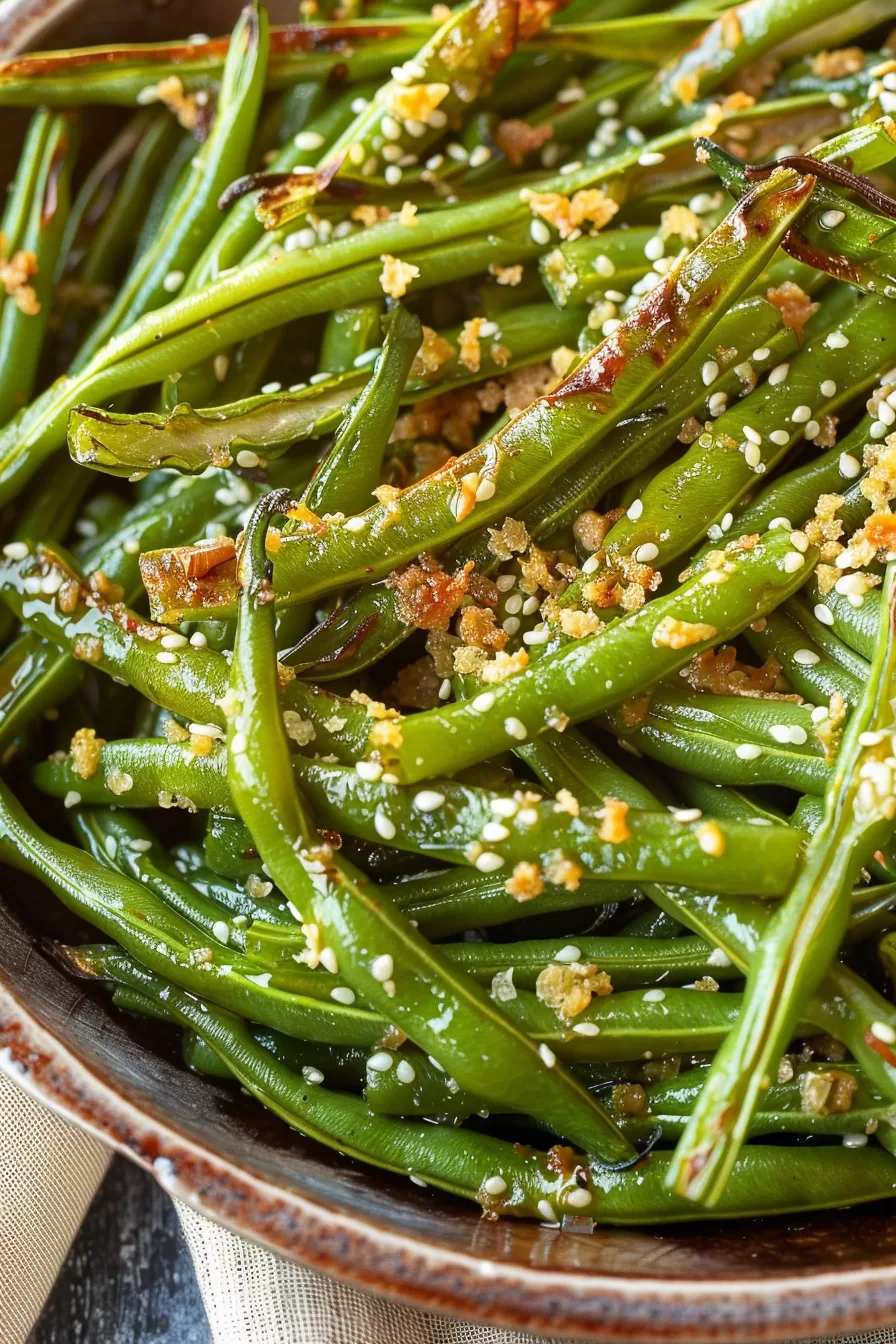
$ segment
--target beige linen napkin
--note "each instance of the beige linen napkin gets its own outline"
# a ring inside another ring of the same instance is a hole
[[[533,1344],[532,1337],[448,1319],[392,1304],[279,1258],[225,1230],[175,1200],[215,1344]],[[64,1121],[35,1100],[0,1070],[0,1344],[25,1344],[109,1162],[109,1151],[104,1144]],[[896,1344],[896,1328],[841,1338],[836,1344]]]

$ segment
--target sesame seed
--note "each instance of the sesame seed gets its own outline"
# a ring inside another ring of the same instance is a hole
[[[637,499],[629,506],[626,516],[632,521],[636,521],[641,517],[644,507],[643,500]],[[597,564],[596,557],[590,557],[586,564],[590,564],[592,560],[596,561],[592,568],[597,568]]]
[[[769,384],[773,385],[777,385],[785,381],[789,372],[789,363],[785,362],[776,366],[769,372],[768,379]]]
[[[408,1060],[400,1060],[396,1067],[396,1075],[399,1081],[406,1084],[412,1083],[416,1077],[416,1073],[414,1068]]]
[[[504,719],[504,729],[508,736],[520,741],[525,741],[527,737],[527,730],[525,724],[518,717],[512,716]]]
[[[71,790],[66,793],[63,801],[66,809],[69,809],[78,805],[81,801],[81,795],[77,791]]]
[[[517,616],[508,616],[502,623],[502,630],[510,637],[515,636],[519,631],[521,622]]]
[[[482,828],[480,836],[483,841],[489,843],[499,843],[508,839],[510,835],[510,830],[503,823],[496,821],[488,821]]]
[[[535,243],[539,246],[547,246],[551,240],[550,230],[545,222],[539,219],[533,219],[530,225],[530,236]]]
[[[162,284],[164,290],[168,293],[174,293],[181,287],[185,279],[185,272],[178,270],[173,270],[164,277]]]
[[[719,391],[711,395],[707,402],[707,406],[711,415],[715,417],[721,416],[727,408],[728,402],[728,396],[725,392]]]
[[[371,973],[374,979],[381,983],[391,979],[394,971],[394,964],[392,956],[388,953],[384,953],[374,958],[371,964]]]
[[[654,236],[647,241],[644,248],[644,254],[647,259],[653,261],[660,259],[664,253],[664,242],[661,238]]]
[[[586,1188],[575,1187],[566,1194],[564,1198],[567,1205],[571,1207],[582,1208],[591,1204],[592,1198],[591,1192]]]
[[[849,338],[841,331],[833,331],[827,335],[823,343],[828,349],[841,349],[847,347],[849,343]]]
[[[655,166],[665,161],[665,155],[657,151],[647,151],[639,156],[638,163],[642,166]]]
[[[572,1031],[577,1034],[584,1036],[591,1037],[597,1036],[600,1032],[600,1028],[597,1024],[589,1022],[573,1024]]]
[[[170,649],[174,649],[183,647],[187,645],[188,641],[186,637],[178,632],[170,632],[161,637],[160,642],[163,648]]]
[[[413,806],[419,811],[429,813],[433,812],[440,808],[445,802],[445,795],[438,791],[430,789],[418,791],[413,800]]]
[[[499,1196],[506,1192],[507,1188],[507,1183],[501,1176],[497,1175],[486,1179],[483,1184],[483,1189],[485,1193],[491,1196]]]
[[[743,434],[748,441],[755,445],[761,445],[762,441],[762,435],[751,426],[745,425],[743,428]]]
[[[166,664],[176,664],[179,660],[177,654],[173,652],[161,651],[156,654],[156,660],[161,663]]]
[[[877,411],[877,417],[883,424],[889,428],[896,422],[896,410],[886,401],[882,401],[878,404]]]
[[[747,465],[752,469],[758,468],[762,462],[761,449],[754,443],[748,443],[744,449],[744,458]]]
[[[489,161],[491,157],[491,149],[486,145],[479,145],[472,150],[469,160],[470,166],[475,168],[483,165]]]
[[[471,702],[471,708],[478,713],[484,713],[491,709],[495,703],[495,693],[488,691],[478,694]]]
[[[556,1223],[556,1215],[552,1206],[548,1200],[544,1199],[540,1199],[537,1204],[536,1208],[539,1215],[545,1222],[552,1223]]]
[[[791,532],[789,540],[794,547],[802,553],[807,552],[810,543],[805,533],[799,530],[795,530]]]
[[[828,706],[823,705],[812,708],[811,715],[812,722],[816,725],[825,721],[829,716],[829,711]]]
[[[838,465],[841,475],[848,479],[853,479],[858,476],[861,470],[861,465],[858,459],[854,456],[846,452],[840,454]]]
[[[224,920],[219,920],[214,922],[212,929],[213,937],[218,941],[225,944],[229,942],[230,930],[229,926]]]
[[[719,366],[717,362],[713,360],[708,360],[702,365],[701,376],[704,386],[709,386],[715,381],[719,374]]]
[[[23,542],[12,542],[2,546],[3,554],[8,558],[16,561],[25,559],[29,554],[29,548],[27,544]]]
[[[884,1043],[890,1045],[896,1044],[896,1031],[888,1024],[878,1021],[872,1023],[870,1027],[870,1031],[873,1036]]]
[[[446,678],[442,680],[439,688],[438,695],[439,699],[444,701],[449,699],[452,691],[452,686],[450,678]]]
[[[770,432],[769,439],[777,446],[787,446],[790,436],[784,429],[777,429]]]
[[[823,228],[832,229],[841,224],[846,217],[843,211],[836,209],[831,209],[822,213],[819,221]]]
[[[394,838],[396,833],[396,827],[389,817],[385,815],[381,808],[377,808],[374,818],[374,827],[378,835],[385,840],[390,840]]]
[[[865,1147],[868,1143],[868,1136],[864,1133],[849,1133],[842,1136],[842,1146],[852,1149]],[[834,214],[840,212],[830,212]]]
[[[648,1002],[652,1003],[661,1002],[665,999],[665,992],[659,988],[647,990],[642,997],[644,1002]]]
[[[817,620],[822,624],[829,627],[834,625],[835,621],[834,615],[826,604],[820,602],[814,606],[814,614]]]
[[[803,648],[796,650],[793,656],[795,662],[800,665],[805,666],[814,666],[820,662],[820,656],[812,650]]]
[[[720,528],[723,533],[727,532],[731,527],[733,523],[733,514],[730,512],[726,512],[723,516],[719,524]]]
[[[294,137],[293,143],[297,149],[311,151],[321,148],[324,143],[324,136],[318,132],[307,130],[298,132]]]
[[[392,1055],[384,1050],[377,1052],[368,1059],[367,1066],[377,1072],[387,1072],[392,1066],[394,1061]]]
[[[805,744],[808,738],[808,735],[805,729],[798,725],[789,727],[788,737],[790,744],[799,746]]]
[[[808,422],[811,418],[812,412],[809,406],[803,404],[795,407],[790,417],[793,423],[802,424]]]
[[[735,753],[738,758],[744,760],[753,760],[759,758],[762,754],[762,748],[759,744],[743,743],[736,746]]]
[[[804,434],[805,439],[810,441],[815,439],[820,432],[820,425],[818,421],[814,419],[808,422],[805,427]]]
[[[477,502],[482,502],[486,501],[494,496],[496,492],[496,484],[491,478],[483,478],[480,482],[475,492],[475,498]]]
[[[355,771],[361,779],[367,782],[375,782],[381,777],[383,770],[382,766],[378,762],[360,761],[355,764]]]
[[[538,1047],[539,1055],[547,1068],[553,1068],[556,1063],[556,1056],[547,1044],[543,1042]]]
[[[804,564],[804,558],[798,551],[790,551],[785,556],[782,562],[782,567],[785,573],[796,573]]]
[[[569,944],[562,948],[555,954],[554,958],[555,962],[568,963],[579,961],[581,957],[581,949],[575,945]]]
[[[832,379],[826,379],[821,382],[819,390],[824,397],[831,398],[835,396],[837,391],[837,383]]]
[[[703,814],[701,809],[697,808],[690,808],[686,809],[676,809],[672,814],[675,820],[680,823],[685,824],[700,820]]]
[[[503,867],[505,860],[499,855],[490,851],[484,851],[475,861],[475,868],[482,873],[494,872]]]
[[[769,358],[771,352],[768,347],[763,346],[755,350],[752,355],[752,360],[754,361],[761,362]]]
[[[657,558],[659,553],[658,548],[653,542],[647,542],[636,547],[633,553],[633,558],[637,563],[648,564]]]
[[[776,724],[771,726],[769,731],[772,738],[777,742],[781,744],[788,744],[790,739],[790,730],[788,725],[782,724]]]
[[[498,816],[506,818],[513,818],[519,809],[519,806],[515,799],[498,797],[490,800],[490,810]]]
[[[348,1006],[352,1005],[355,1001],[355,993],[350,987],[344,986],[339,986],[331,990],[330,996],[334,1001],[343,1005]]]
[[[262,385],[261,390],[262,394],[269,395],[273,395],[281,391],[282,387],[281,383],[277,381],[271,381]],[[326,378],[328,375],[324,375]]]

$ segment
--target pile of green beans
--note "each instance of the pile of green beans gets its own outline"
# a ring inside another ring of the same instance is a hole
[[[893,61],[875,46],[889,9],[831,0],[748,0],[741,6],[578,0],[551,16],[511,0],[470,0],[443,15],[378,2],[338,26],[275,27],[253,0],[229,37],[30,55],[0,66],[0,105],[34,108],[6,197],[0,253],[0,861],[42,882],[105,941],[58,948],[69,971],[181,1039],[184,1066],[241,1087],[291,1127],[349,1156],[475,1202],[487,1213],[584,1226],[812,1212],[893,1196],[896,1183],[896,579],[896,226]]]

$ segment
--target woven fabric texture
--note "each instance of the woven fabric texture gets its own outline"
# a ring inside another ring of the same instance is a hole
[[[31,1098],[14,1082],[0,1073],[0,1344],[23,1344],[41,1310],[109,1162],[109,1149]]]

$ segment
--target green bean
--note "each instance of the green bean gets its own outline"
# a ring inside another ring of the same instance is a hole
[[[762,941],[752,957],[742,1018],[715,1060],[679,1144],[668,1179],[686,1197],[713,1203],[743,1141],[765,1077],[773,1067],[844,936],[849,914],[849,891],[863,863],[892,832],[894,812],[890,771],[883,761],[890,751],[892,681],[896,664],[896,631],[893,626],[895,569],[890,568],[871,678],[862,699],[850,719],[829,786],[822,825],[810,841],[804,866],[790,895],[775,914]]]
[[[36,113],[29,127],[2,219],[2,259],[4,267],[4,286],[0,311],[0,423],[4,423],[31,398],[50,315],[55,281],[69,209],[70,180],[78,144],[78,128],[72,117],[43,110]]]
[[[513,987],[535,990],[537,977],[549,964],[592,963],[611,977],[614,990],[649,986],[654,984],[679,985],[711,974],[718,979],[737,977],[738,972],[730,967],[719,968],[713,957],[714,949],[702,939],[691,937],[676,938],[622,937],[593,938],[576,936],[571,940],[543,940],[506,943],[477,943],[441,944],[441,951],[453,963],[482,983],[491,983],[496,975],[511,971]]]
[[[631,722],[624,707],[610,712],[605,720],[614,732],[653,759],[697,775],[710,782],[726,784],[777,785],[814,793],[823,793],[830,773],[810,708],[783,698],[770,699],[684,692],[660,685],[654,688],[643,711]]]
[[[822,592],[817,581],[813,579],[807,589],[807,597],[817,620],[821,609],[828,613],[822,622],[834,636],[867,663],[872,662],[875,652],[881,600],[880,590],[875,588],[862,592],[847,594],[838,591],[836,586],[827,592]]]
[[[339,309],[328,315],[321,343],[319,371],[333,373],[345,372],[357,367],[357,361],[380,344],[383,303],[382,299],[373,299],[366,303]]]
[[[758,828],[748,823],[727,822],[705,834],[696,819],[653,810],[631,811],[625,816],[629,839],[615,843],[601,840],[601,809],[585,807],[577,818],[555,810],[553,800],[529,801],[523,789],[518,799],[445,779],[422,791],[363,778],[354,769],[293,757],[293,767],[319,821],[328,828],[376,843],[386,830],[394,847],[493,872],[518,864],[536,864],[549,879],[574,885],[581,876],[610,881],[618,900],[618,881],[686,881],[689,885],[725,892],[747,891],[772,898],[781,896],[794,873],[803,837],[783,826]],[[33,772],[39,788],[60,798],[75,790],[85,803],[142,807],[162,805],[234,811],[224,777],[225,759],[221,750],[185,763],[183,749],[164,741],[122,741],[105,744],[97,773],[83,780],[70,759],[41,762]],[[105,779],[122,773],[132,780],[131,788],[117,798]],[[512,827],[496,825],[495,818],[516,807]],[[439,815],[439,831],[434,834],[428,802]],[[479,838],[488,825],[487,837],[507,829],[504,840]]]
[[[96,324],[79,351],[73,371],[83,369],[111,338],[166,301],[166,296],[176,290],[202,250],[217,219],[217,200],[224,186],[243,169],[263,91],[268,48],[267,13],[255,4],[247,6],[236,26],[225,63],[214,122],[210,134],[194,156],[187,178],[178,192],[178,200],[167,213],[162,231],[136,262],[110,307]]]
[[[271,586],[265,574],[265,534],[270,517],[285,501],[273,494],[254,511],[240,561],[240,611],[231,678],[228,724],[228,779],[237,804],[273,877],[302,913],[303,923],[316,929],[354,991],[385,1013],[391,1013],[414,1042],[440,1059],[462,1085],[473,1087],[476,1076],[486,1099],[535,1109],[547,1122],[606,1160],[624,1160],[633,1154],[601,1109],[557,1062],[555,1055],[506,1023],[489,999],[450,967],[405,917],[318,838],[291,774],[286,733],[276,707],[273,608],[267,598]],[[501,1059],[501,1079],[480,1067],[491,1058]],[[267,796],[263,805],[259,783],[267,780]]]
[[[708,583],[705,574],[689,579],[668,597],[660,597],[600,633],[577,640],[473,698],[402,720],[402,743],[380,756],[389,769],[412,781],[466,766],[546,730],[545,706],[551,706],[574,722],[594,715],[633,696],[683,666],[694,655],[735,634],[788,596],[802,583],[816,556],[811,548],[805,554],[791,549],[788,535],[773,531],[751,550],[726,555]],[[691,645],[666,632],[682,630]]]
[[[827,706],[832,696],[840,696],[846,705],[853,707],[858,703],[865,683],[848,670],[822,647],[814,642],[806,624],[798,624],[787,611],[777,610],[764,617],[765,624],[759,629],[746,628],[744,636],[751,649],[761,658],[774,658],[779,662],[788,681],[796,691],[816,706]],[[814,628],[820,624],[808,613]]]
[[[342,1152],[481,1202],[489,1211],[538,1217],[554,1222],[567,1206],[579,1215],[598,1212],[602,1221],[628,1223],[666,1221],[693,1216],[693,1210],[664,1187],[667,1158],[658,1154],[635,1176],[577,1163],[570,1176],[564,1176],[542,1155],[530,1149],[521,1150],[501,1140],[445,1126],[417,1125],[372,1114],[365,1102],[310,1082],[282,1067],[271,1068],[271,1057],[238,1019],[213,1008],[202,1012],[199,1003],[176,987],[146,973],[126,957],[107,958],[104,971],[152,998],[165,991],[165,1009],[210,1045],[249,1091],[292,1126]],[[715,1216],[741,1216],[773,1210],[805,1210],[887,1197],[896,1186],[896,1167],[888,1154],[874,1149],[853,1153],[804,1150],[787,1151],[782,1162],[779,1150],[760,1146],[745,1150]],[[569,1196],[582,1182],[592,1194],[591,1202]]]
[[[838,14],[849,6],[844,0],[813,0],[809,6],[802,0],[747,0],[732,16],[727,12],[709,24],[700,37],[663,65],[647,86],[634,94],[626,110],[628,119],[645,125],[658,121],[675,107],[711,92],[742,68],[788,38],[801,32],[813,23]]]

